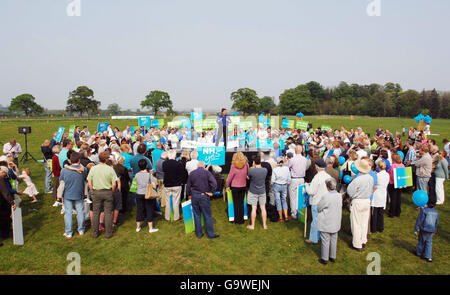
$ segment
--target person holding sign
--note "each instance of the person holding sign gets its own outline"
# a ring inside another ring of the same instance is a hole
[[[193,213],[194,217],[195,231],[197,238],[201,238],[203,235],[201,216],[203,215],[205,224],[206,232],[209,239],[212,239],[220,237],[214,231],[211,208],[210,202],[210,198],[217,187],[217,183],[212,173],[205,169],[205,162],[200,161],[196,170],[192,171],[188,178],[186,188],[186,193],[188,197],[192,202]]]
[[[228,136],[227,127],[230,122],[231,124],[231,120],[229,116],[227,116],[227,110],[224,108],[222,108],[221,113],[218,117],[216,121],[219,126],[218,130],[217,128],[217,133],[215,145],[218,146],[221,138],[223,134],[225,149],[227,145],[227,134]]]
[[[392,157],[393,162],[391,166],[388,171],[390,177],[389,182],[388,190],[389,192],[390,204],[388,217],[392,218],[395,217],[400,217],[401,209],[401,187],[397,188],[395,188],[394,183],[394,169],[398,168],[402,168],[406,167],[402,164],[402,160],[400,155],[395,153]]]

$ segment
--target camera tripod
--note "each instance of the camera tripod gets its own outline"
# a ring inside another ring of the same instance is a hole
[[[20,160],[20,162],[23,162],[21,163],[31,160],[38,161],[31,155],[32,154],[28,152],[27,143],[27,133],[23,134],[25,135],[25,152]]]

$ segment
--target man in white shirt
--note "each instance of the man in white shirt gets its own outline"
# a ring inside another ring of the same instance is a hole
[[[191,160],[186,163],[186,169],[188,173],[188,175],[193,171],[197,169],[199,161],[197,160],[198,158],[198,153],[195,149],[194,151],[192,151],[190,155],[191,159]]]
[[[356,152],[358,156],[358,160],[359,160],[364,157],[367,157],[368,155],[366,151],[364,149],[364,145],[360,143],[359,143],[357,147],[357,151]]]
[[[14,158],[14,162],[18,167],[18,158],[22,151],[20,144],[15,141],[17,140],[11,139],[8,143],[4,144],[3,149],[3,154],[8,157],[12,157]]]

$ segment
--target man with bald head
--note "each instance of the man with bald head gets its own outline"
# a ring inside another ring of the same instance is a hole
[[[3,145],[3,154],[8,157],[13,157],[14,161],[17,167],[18,165],[18,158],[22,151],[21,147],[19,143],[17,143],[15,139],[11,139],[10,141]]]
[[[290,171],[291,177],[291,182],[289,186],[289,198],[290,202],[289,202],[291,210],[291,215],[287,218],[291,220],[297,219],[298,195],[297,188],[305,183],[305,178],[306,170],[310,167],[311,161],[307,159],[302,155],[303,147],[302,145],[297,145],[295,148],[295,156],[288,161],[288,166]]]
[[[186,188],[186,193],[188,197],[192,202],[193,213],[194,217],[195,231],[197,237],[200,238],[203,236],[203,232],[201,220],[201,215],[203,215],[206,229],[207,236],[211,239],[219,237],[214,230],[210,202],[210,198],[217,187],[217,183],[212,173],[207,170],[203,161],[199,161],[197,169],[191,172],[188,178]]]

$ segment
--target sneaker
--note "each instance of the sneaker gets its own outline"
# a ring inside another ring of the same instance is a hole
[[[55,201],[55,203],[51,206],[56,207],[60,205],[61,204],[57,201]]]
[[[159,229],[153,228],[149,230],[149,233],[154,233],[158,231],[159,231]]]
[[[99,229],[101,231],[105,231],[106,229],[104,225],[102,224],[100,224]]]
[[[65,212],[64,206],[61,210],[60,214],[62,215],[66,213]]]
[[[162,215],[162,211],[156,211],[156,214],[161,215]]]
[[[91,200],[87,198],[86,201],[87,204],[91,204],[93,202]]]
[[[84,235],[84,232],[82,231],[80,231],[78,232],[80,236]]]
[[[65,232],[63,235],[65,238],[69,239],[73,236],[71,235],[67,235]]]
[[[432,262],[432,258],[429,258],[425,260],[429,261],[427,262]]]
[[[74,208],[72,214],[75,215],[77,215],[76,209],[75,211]]]
[[[136,227],[136,232],[140,232],[141,228],[142,227],[138,227],[137,229]]]

